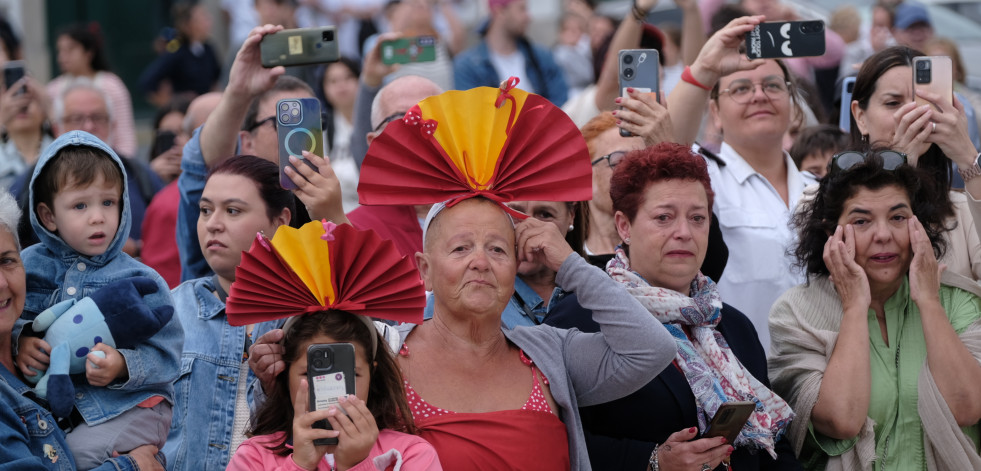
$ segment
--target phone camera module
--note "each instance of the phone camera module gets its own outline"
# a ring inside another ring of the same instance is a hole
[[[917,63],[917,70],[929,70],[930,68],[930,62],[928,61],[920,61],[918,62]]]
[[[334,40],[334,31],[332,30],[324,30],[322,33],[322,41],[325,42],[333,42]]]
[[[626,64],[632,64],[633,62],[633,56],[628,54],[623,57],[623,63]]]
[[[623,77],[628,80],[632,79],[634,75],[634,69],[628,67],[624,69],[623,73]]]

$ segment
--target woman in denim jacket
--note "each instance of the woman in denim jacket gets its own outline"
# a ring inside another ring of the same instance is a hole
[[[26,276],[24,266],[19,255],[20,248],[16,233],[16,227],[20,214],[17,203],[8,193],[4,192],[0,194],[0,444],[0,468],[22,470],[46,469],[55,470],[76,470],[75,463],[66,443],[65,434],[58,426],[50,412],[44,406],[44,401],[36,396],[31,388],[24,383],[15,366],[12,354],[12,329],[24,306],[26,295]],[[103,463],[97,470],[149,470],[162,468],[154,457],[158,449],[151,445],[144,445],[127,454]]]
[[[260,231],[271,239],[278,226],[289,223],[293,208],[293,199],[290,193],[279,186],[278,166],[255,156],[238,156],[227,160],[212,169],[200,199],[197,233],[202,252],[215,275],[186,281],[172,291],[177,313],[186,332],[179,379],[175,385],[176,401],[171,429],[164,451],[168,469],[224,470],[236,448],[245,438],[243,433],[249,419],[253,395],[262,393],[248,364],[249,349],[253,340],[282,325],[278,320],[242,327],[229,326],[225,313],[225,300],[243,251],[247,251]]]

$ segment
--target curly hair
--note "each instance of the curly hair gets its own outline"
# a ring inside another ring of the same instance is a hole
[[[287,368],[275,378],[275,385],[254,417],[246,434],[250,437],[285,432],[283,439],[280,443],[272,443],[267,447],[277,455],[286,456],[292,451],[286,443],[292,443],[293,399],[289,390],[289,370],[291,365],[307,352],[300,349],[303,344],[320,334],[327,335],[335,341],[356,343],[358,347],[372,345],[371,335],[378,337],[374,354],[375,364],[370,366],[369,390],[366,405],[371,412],[379,430],[389,429],[412,434],[417,432],[406,398],[401,371],[387,343],[373,327],[369,328],[367,324],[353,314],[343,311],[329,310],[302,316],[284,335],[283,344],[285,350],[283,356]],[[373,356],[365,355],[370,360]]]
[[[629,220],[633,221],[645,197],[645,190],[650,184],[665,180],[687,180],[699,182],[704,186],[706,192],[708,207],[712,208],[714,195],[704,159],[694,154],[688,146],[668,142],[664,142],[653,146],[629,152],[614,170],[610,184],[610,193],[614,210],[622,212]]]
[[[924,170],[908,165],[901,165],[894,170],[883,170],[880,149],[866,155],[864,162],[843,171],[833,169],[820,183],[816,196],[811,200],[803,203],[801,209],[793,216],[793,224],[798,232],[798,243],[793,249],[797,265],[805,270],[810,275],[828,275],[829,271],[823,259],[824,247],[829,237],[835,230],[847,200],[863,189],[876,190],[892,186],[904,190],[910,199],[912,212],[921,222],[937,257],[941,258],[946,249],[945,232],[954,228],[946,226],[949,220],[955,225],[953,206],[948,198],[943,198],[947,191],[932,183]]]

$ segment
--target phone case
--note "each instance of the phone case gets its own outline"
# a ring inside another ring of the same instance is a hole
[[[305,28],[285,30],[264,36],[260,43],[260,59],[263,67],[289,66],[315,64],[337,61],[340,57],[336,37],[335,26],[324,26],[326,27]]]
[[[738,435],[750,416],[754,411],[756,406],[754,402],[748,401],[734,401],[724,403],[720,406],[704,434],[701,438],[721,437],[725,437],[728,443],[734,443]]]
[[[331,344],[314,344],[309,346],[307,350],[307,374],[309,390],[309,411],[328,409],[332,405],[337,406],[339,397],[355,393],[355,352],[353,344],[347,343],[335,343]],[[337,437],[314,441],[318,445],[332,445],[338,443]],[[314,427],[327,429],[331,429],[330,423],[325,420],[314,422]]]
[[[914,93],[918,90],[922,90],[939,95],[947,104],[952,105],[953,101],[953,82],[952,63],[950,58],[946,56],[922,56],[913,58],[913,87],[915,101],[920,105],[930,103]],[[939,106],[934,105],[938,111],[942,111]]]
[[[746,35],[746,47],[747,55],[750,59],[765,58],[777,58],[819,56],[825,54],[825,27],[823,22],[819,20],[809,21],[775,22],[757,24],[755,28]]]
[[[5,89],[9,89],[19,80],[25,76],[25,66],[24,61],[18,60],[6,62],[3,67]]]
[[[381,43],[380,47],[382,62],[387,65],[396,64],[401,64],[417,62],[428,62],[436,60],[436,49],[435,51],[436,38],[432,36],[417,36],[385,41]]]
[[[842,80],[841,102],[839,112],[839,128],[846,133],[850,133],[851,119],[851,106],[854,84],[856,79],[853,75]]]
[[[619,84],[622,96],[626,96],[626,89],[631,88],[643,92],[659,94],[659,52],[655,49],[626,49],[619,51],[618,70]],[[624,137],[629,137],[633,134],[621,128],[620,135]]]
[[[302,156],[302,151],[306,150],[323,158],[323,135],[320,104],[317,98],[296,98],[294,99],[284,99],[277,102],[277,129],[279,145],[280,181],[282,187],[295,190],[296,186],[283,170],[288,166],[295,168],[289,163],[289,156],[293,155],[303,161],[316,172],[317,168]]]

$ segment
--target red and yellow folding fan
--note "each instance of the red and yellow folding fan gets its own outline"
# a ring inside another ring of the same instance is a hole
[[[337,226],[327,221],[313,221],[297,229],[282,225],[271,240],[259,234],[248,252],[244,252],[226,303],[226,311],[230,325],[243,325],[333,309],[370,317],[400,322],[421,323],[426,302],[423,284],[413,263],[401,255],[390,240],[383,239],[372,230],[360,231],[347,224]]]
[[[497,88],[480,87],[465,91],[450,91],[425,99],[408,111],[402,120],[394,121],[371,143],[361,169],[358,191],[360,203],[370,205],[431,204],[445,201],[449,207],[468,197],[483,196],[500,204],[515,200],[579,201],[592,199],[591,168],[586,144],[579,130],[566,114],[543,97],[514,88],[518,81],[513,77]]]

